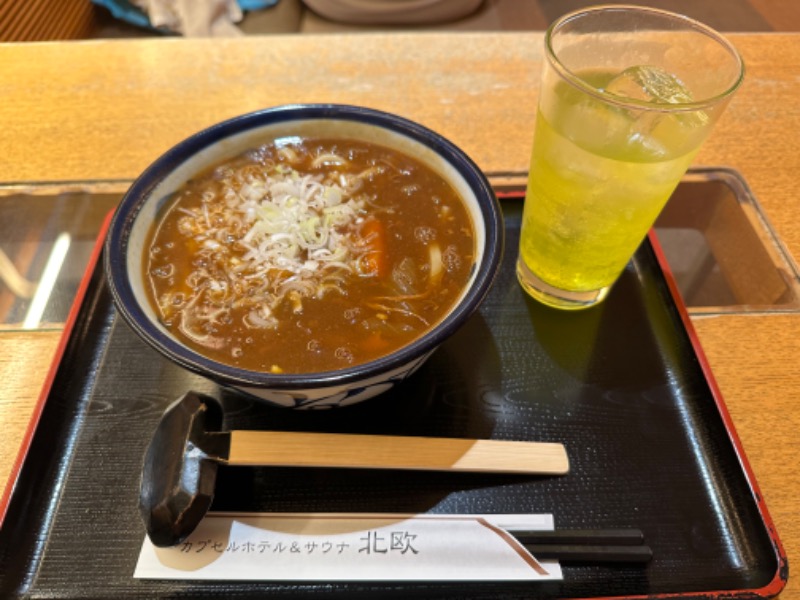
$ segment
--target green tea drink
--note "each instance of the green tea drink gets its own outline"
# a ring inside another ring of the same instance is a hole
[[[643,7],[613,5],[592,7],[562,16],[548,28],[544,38],[544,58],[537,118],[516,273],[523,288],[531,296],[550,306],[567,309],[587,308],[603,300],[645,236],[716,122],[742,81],[744,73],[742,60],[735,48],[719,34],[703,24],[679,14]]]
[[[690,164],[710,126],[703,113],[660,113],[640,115],[638,119],[618,107],[582,94],[566,83],[559,83],[553,93],[553,100],[542,104],[538,113],[524,216],[523,235],[520,246],[521,268],[529,271],[521,281],[529,281],[531,274],[543,284],[536,287],[573,292],[579,309],[581,296],[596,300],[619,276]],[[615,89],[625,86],[613,74],[589,73],[581,77],[601,89]]]

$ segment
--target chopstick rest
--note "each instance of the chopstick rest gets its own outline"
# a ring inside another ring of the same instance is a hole
[[[562,562],[621,563],[648,563],[653,555],[650,547],[644,544],[644,535],[639,529],[621,529],[587,530],[574,530],[532,531],[512,530],[508,531],[537,559],[557,559]]]
[[[213,497],[218,464],[260,466],[325,467],[422,470],[563,475],[570,469],[563,444],[515,441],[282,432],[250,431],[221,431],[222,409],[214,399],[190,391],[167,408],[158,426],[145,456],[140,492],[139,507],[149,536],[154,545],[163,547],[178,544],[194,530],[210,507]]]

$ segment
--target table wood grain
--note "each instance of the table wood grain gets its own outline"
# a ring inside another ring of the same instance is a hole
[[[7,182],[115,179],[132,179],[163,151],[193,132],[225,118],[264,107],[297,102],[330,102],[358,104],[398,113],[435,129],[463,148],[488,173],[527,170],[538,91],[542,38],[540,33],[419,33],[383,35],[361,34],[250,37],[232,40],[149,39],[0,45],[0,124],[0,177]],[[800,553],[800,520],[797,515],[800,478],[796,469],[800,416],[796,398],[800,383],[800,313],[762,313],[693,318],[695,327],[790,559]],[[742,172],[773,228],[793,257],[800,257],[800,203],[795,184],[800,173],[800,81],[800,34],[739,34],[730,36],[746,60],[746,82],[695,161],[696,165],[724,165]],[[7,481],[58,340],[57,332],[3,332],[0,361],[0,482]],[[800,585],[791,580],[780,598],[800,598]]]

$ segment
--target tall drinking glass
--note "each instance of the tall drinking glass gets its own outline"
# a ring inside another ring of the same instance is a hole
[[[545,57],[517,268],[519,282],[530,295],[548,305],[565,309],[587,308],[601,302],[634,253],[742,81],[745,70],[740,55],[728,41],[709,27],[683,16],[655,9],[625,6],[600,6],[566,15],[554,23],[545,34]]]

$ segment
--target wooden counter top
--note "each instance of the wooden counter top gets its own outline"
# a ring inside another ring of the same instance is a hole
[[[0,124],[0,178],[5,182],[116,179],[132,179],[163,151],[193,132],[225,118],[264,107],[295,102],[353,103],[394,112],[429,126],[461,146],[487,173],[527,170],[533,130],[541,55],[541,33],[427,33],[252,37],[232,40],[165,39],[0,45]],[[800,370],[800,313],[766,313],[695,318],[694,324],[790,559],[800,553],[798,449]],[[725,165],[742,172],[775,230],[795,260],[800,256],[800,199],[795,188],[800,172],[800,34],[740,34],[729,36],[744,56],[748,74],[744,85],[695,161],[696,165]],[[0,485],[6,483],[58,339],[58,332],[0,333]],[[800,583],[791,580],[781,598],[800,598]]]

